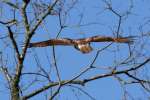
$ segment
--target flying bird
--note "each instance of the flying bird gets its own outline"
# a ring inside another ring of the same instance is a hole
[[[93,49],[90,45],[91,42],[110,42],[121,43],[125,43],[129,44],[134,42],[133,41],[134,36],[126,37],[121,37],[115,38],[111,37],[99,36],[94,36],[92,37],[77,39],[64,38],[52,39],[44,41],[32,43],[29,43],[28,48],[35,47],[43,47],[57,45],[70,46],[74,46],[75,48],[76,49],[82,52],[83,53],[90,53]]]

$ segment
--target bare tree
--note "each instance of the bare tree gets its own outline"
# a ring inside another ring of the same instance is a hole
[[[149,66],[150,56],[149,49],[149,14],[145,11],[149,9],[146,5],[150,2],[145,0],[138,1],[134,0],[124,0],[126,1],[118,0],[55,0],[16,0],[12,1],[6,0],[0,0],[0,48],[0,62],[1,76],[5,78],[5,81],[1,82],[6,86],[1,90],[3,95],[7,91],[10,96],[9,98],[13,100],[25,100],[39,96],[50,100],[65,99],[63,96],[65,88],[69,88],[68,90],[74,94],[73,98],[79,99],[78,94],[82,93],[90,99],[93,100],[99,99],[92,93],[88,93],[85,88],[94,88],[85,85],[89,84],[87,83],[97,85],[97,81],[101,81],[102,78],[105,79],[111,78],[119,83],[118,87],[122,88],[123,94],[120,99],[124,100],[131,99],[138,99],[131,93],[127,86],[135,86],[135,88],[140,88],[140,92],[144,93],[139,97],[141,99],[143,95],[145,100],[149,98],[150,89],[149,87],[150,83]],[[101,93],[104,91],[97,88],[97,92]],[[75,93],[76,89],[79,93]],[[82,51],[80,53],[76,50]],[[139,7],[144,7],[140,9]]]

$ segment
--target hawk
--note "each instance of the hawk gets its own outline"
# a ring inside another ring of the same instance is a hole
[[[76,47],[74,48],[85,54],[86,53],[90,53],[93,49],[90,45],[91,42],[112,42],[121,43],[125,43],[130,44],[128,43],[133,43],[133,38],[134,38],[133,36],[127,37],[121,37],[115,38],[111,37],[99,36],[94,36],[92,37],[77,39],[64,38],[52,39],[44,41],[32,43],[29,43],[28,48],[35,47],[43,47],[57,45],[70,46],[68,45],[72,46]]]

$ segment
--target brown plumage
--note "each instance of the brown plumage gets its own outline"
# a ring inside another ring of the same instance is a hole
[[[64,38],[56,39],[52,39],[45,41],[33,43],[29,43],[29,47],[28,45],[29,48],[34,47],[43,47],[55,45],[61,45],[66,46],[71,45],[75,47],[75,48],[79,50],[83,53],[88,53],[92,51],[92,47],[90,45],[91,42],[109,42],[124,43],[133,43],[133,38],[134,38],[133,36],[129,37],[122,37],[116,38],[110,37],[98,36],[95,36],[87,38],[75,39]]]

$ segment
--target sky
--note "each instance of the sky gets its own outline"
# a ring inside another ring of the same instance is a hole
[[[113,33],[117,31],[118,18],[115,14],[110,11],[105,9],[107,5],[101,0],[78,0],[77,4],[71,10],[70,9],[65,22],[63,22],[66,27],[60,32],[59,38],[71,38],[75,39],[80,38],[84,38],[97,35],[104,36],[110,36],[114,37]],[[111,0],[113,10],[123,15],[131,6],[133,3],[133,8],[131,9],[131,13],[127,16],[123,17],[123,20],[121,24],[120,32],[122,37],[131,36],[139,36],[142,34],[139,30],[140,25],[144,25],[143,29],[143,33],[149,32],[149,24],[145,24],[145,22],[148,22],[150,9],[149,5],[150,1],[148,0],[132,0],[132,2],[129,0]],[[127,99],[130,100],[134,99],[137,100],[149,100],[145,98],[145,93],[139,85],[134,84],[123,86],[119,83],[117,79],[113,77],[109,77],[96,80],[88,83],[84,87],[78,86],[89,93],[96,100],[123,100],[124,91],[128,91]],[[62,80],[67,80],[72,78],[83,69],[87,67],[91,62],[94,58],[98,50],[104,47],[110,43],[91,43],[91,45],[94,49],[91,53],[87,54],[83,54],[71,46],[55,46],[56,56],[58,67]],[[35,72],[39,70],[39,67],[36,67],[39,65],[43,68],[50,74],[51,80],[57,81],[55,69],[52,66],[54,62],[52,54],[52,47],[45,47],[43,48],[34,48],[28,49],[27,54],[25,59],[23,72]],[[109,66],[114,67],[121,61],[125,59],[129,56],[129,49],[128,45],[124,44],[117,44],[115,43],[106,50],[102,51],[94,64],[94,65],[100,69],[96,69],[90,71],[81,77],[79,78],[82,79],[87,78],[96,75],[102,74],[108,71],[102,70],[101,68],[103,65],[106,69]],[[32,38],[31,42],[37,42],[50,39],[51,38],[55,38],[60,28],[59,23],[58,16],[48,16],[44,21],[42,25],[36,30],[36,34]],[[0,40],[0,51],[3,52],[4,60],[8,59],[6,64],[13,73],[15,62],[14,56],[15,55],[9,38],[5,38]],[[84,94],[77,89],[66,86],[61,89],[61,91],[56,100],[91,100],[88,96]],[[13,31],[17,33],[15,36],[21,52],[22,47],[21,46],[24,42],[24,36],[22,27],[21,23],[17,27],[13,27]],[[5,85],[4,76],[0,73],[0,97],[6,100],[9,100],[9,92]],[[46,80],[41,77],[36,78],[42,80],[32,85],[29,89],[24,92],[24,94],[27,94],[34,90],[39,88],[48,83]],[[28,86],[33,80],[32,80],[35,76],[28,75],[24,75],[21,79],[20,86],[24,88]],[[12,15],[8,6],[1,6],[0,8],[3,9],[3,13],[1,15],[0,20],[9,19],[13,16]],[[143,48],[146,48],[142,51],[139,52],[149,58],[150,53],[148,52],[150,48],[148,46],[149,41],[147,40],[150,38],[144,38],[147,43]],[[134,50],[138,52],[142,48],[141,45],[144,42],[140,42],[141,39],[137,39],[133,45],[130,45],[133,49],[135,44],[137,46]],[[42,93],[30,99],[31,100],[45,100],[45,93]],[[0,25],[0,32],[3,33],[0,37],[5,36],[7,32],[6,28],[2,25]],[[32,10],[30,5],[27,10],[28,10],[28,15],[32,20]],[[21,17],[18,12],[16,12],[17,17],[21,22]],[[144,58],[140,57],[135,61],[140,63],[140,60],[144,60]],[[147,65],[143,71],[149,72]],[[129,79],[124,75],[120,76],[124,79]],[[65,6],[67,11],[67,3]],[[71,2],[68,0],[66,0],[66,2]],[[15,0],[11,1],[15,3]],[[51,91],[45,91],[48,93]],[[82,20],[80,19],[82,15]],[[8,45],[6,48],[6,43]],[[126,65],[122,67],[127,67]],[[146,94],[149,96],[150,94]]]

